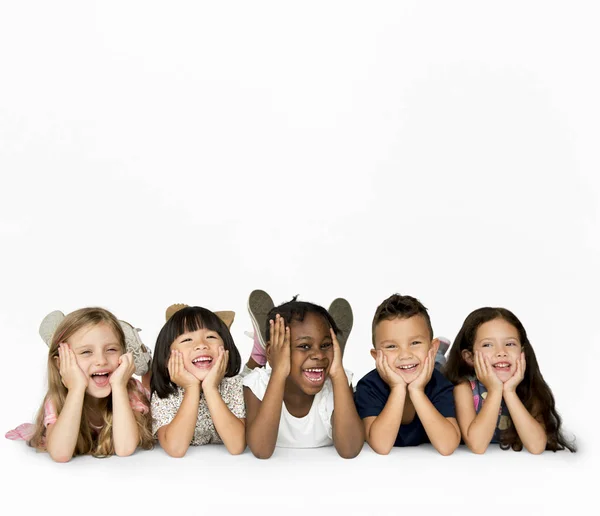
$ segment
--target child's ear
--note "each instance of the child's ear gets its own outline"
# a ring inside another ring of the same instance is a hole
[[[371,356],[376,360],[377,356],[377,350],[375,349],[371,349],[370,352]]]
[[[463,359],[470,367],[474,367],[474,361],[472,352],[468,350],[463,350],[461,353]]]
[[[440,345],[440,341],[438,338],[434,338],[431,343],[431,347],[434,351],[434,355],[436,354]]]

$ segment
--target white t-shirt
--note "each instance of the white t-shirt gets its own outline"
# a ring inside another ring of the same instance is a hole
[[[328,377],[320,392],[315,395],[312,405],[308,414],[301,418],[294,417],[287,409],[284,402],[282,408],[276,446],[290,448],[313,448],[333,445],[331,417],[334,409],[333,387],[331,381]],[[263,400],[271,375],[272,369],[268,366],[260,367],[253,370],[243,378],[243,385],[249,388],[259,400]],[[352,372],[345,371],[350,383],[352,381]]]

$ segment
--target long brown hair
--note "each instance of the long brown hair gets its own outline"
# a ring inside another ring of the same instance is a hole
[[[48,373],[48,390],[37,416],[35,426],[35,432],[28,444],[41,451],[46,451],[45,440],[46,429],[44,424],[45,404],[49,401],[54,406],[57,416],[61,413],[69,390],[62,383],[57,357],[59,344],[66,341],[83,327],[105,324],[114,332],[121,348],[121,352],[125,353],[125,338],[122,328],[114,315],[105,309],[95,307],[79,309],[67,315],[57,328],[52,337],[49,347],[47,367]],[[114,454],[114,445],[112,427],[112,395],[100,401],[100,413],[104,423],[98,435],[94,433],[90,421],[93,410],[90,396],[86,394],[84,400],[79,434],[73,456],[90,454],[97,456]],[[133,411],[137,425],[140,439],[139,446],[145,449],[150,449],[153,445],[153,439],[151,433],[151,418],[149,410],[144,413]],[[134,379],[130,379],[127,385],[128,395],[136,397],[148,405],[146,394],[138,388],[138,384]]]
[[[458,333],[449,352],[448,360],[443,370],[447,378],[455,385],[467,381],[469,376],[475,376],[474,368],[465,361],[462,352],[466,350],[472,353],[477,331],[482,324],[497,319],[501,319],[512,325],[518,332],[522,350],[525,354],[526,366],[523,380],[517,387],[516,392],[519,398],[530,414],[544,425],[547,436],[546,449],[554,451],[568,449],[574,453],[576,449],[574,444],[568,442],[562,434],[561,429],[562,420],[555,407],[555,401],[552,392],[541,374],[536,357],[523,325],[515,315],[507,309],[485,307],[476,310],[469,314]],[[502,448],[506,449],[511,448],[516,451],[520,451],[523,445],[514,425],[510,425],[507,429],[500,432],[500,443]]]

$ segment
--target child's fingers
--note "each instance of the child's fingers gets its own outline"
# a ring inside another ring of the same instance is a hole
[[[526,360],[524,352],[522,352],[521,355],[521,366],[522,364],[521,373],[524,375],[526,368]]]
[[[280,345],[282,345],[282,347],[285,342],[285,323],[284,319],[280,315],[279,320],[279,333],[278,331],[280,341]]]
[[[474,354],[474,367],[476,375],[479,378],[477,379],[481,379],[481,369],[479,359],[479,355],[477,351],[475,351]]]
[[[180,352],[178,352],[178,365],[180,374],[184,373],[185,367],[183,360],[183,354]]]
[[[173,369],[174,365],[173,356],[173,352],[171,352],[169,359],[167,363],[167,367],[171,380],[173,377]]]
[[[381,361],[381,352],[380,350],[376,350],[376,368],[380,374],[381,376],[383,373],[383,367]]]
[[[270,320],[270,337],[271,343],[274,347],[276,350],[278,347],[278,327],[273,320]]]
[[[334,361],[338,355],[341,352],[339,342],[333,328],[330,328],[330,333],[332,338],[334,353]]]
[[[179,366],[179,358],[178,353],[179,352],[175,351],[173,357],[173,371],[174,375],[173,378],[179,378],[180,371]]]
[[[290,330],[289,326],[285,326],[285,332],[283,342],[284,347],[290,348]]]
[[[390,378],[391,369],[389,365],[386,357],[384,353],[381,350],[381,362],[382,368],[386,377]]]

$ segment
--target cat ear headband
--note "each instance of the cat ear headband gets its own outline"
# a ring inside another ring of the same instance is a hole
[[[235,317],[235,312],[231,311],[217,311],[213,312],[226,324],[226,326],[230,329]],[[167,308],[165,316],[167,321],[178,311],[185,308],[190,306],[186,304],[173,304]]]
[[[135,374],[139,376],[143,376],[149,371],[152,358],[150,350],[143,344],[139,335],[141,329],[135,328],[130,324],[119,319],[119,323],[124,333],[126,352],[132,352],[135,368]],[[39,333],[44,342],[49,346],[56,330],[60,323],[64,320],[65,316],[61,311],[57,310],[48,314],[42,321],[39,328]]]

